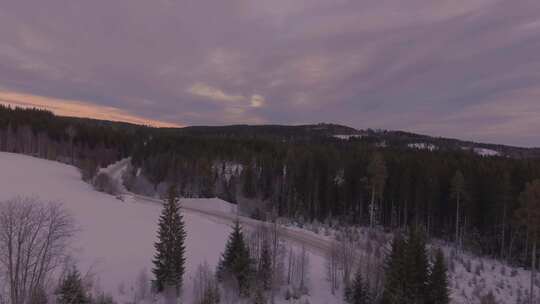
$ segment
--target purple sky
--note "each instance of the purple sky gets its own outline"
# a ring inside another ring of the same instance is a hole
[[[161,122],[182,125],[249,123],[292,123],[335,122],[359,128],[399,129],[441,136],[527,146],[540,146],[540,0],[349,0],[103,0],[82,1],[64,0],[5,0],[0,2],[0,102],[48,107],[61,114],[80,114],[119,120]]]

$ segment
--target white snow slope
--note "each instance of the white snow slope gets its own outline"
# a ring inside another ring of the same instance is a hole
[[[82,181],[76,168],[63,164],[22,155],[7,153],[0,153],[0,200],[10,199],[16,196],[36,196],[42,200],[61,202],[73,215],[81,229],[77,236],[73,249],[74,256],[77,260],[80,270],[84,273],[90,270],[97,275],[100,289],[111,294],[121,303],[131,298],[132,287],[140,272],[145,269],[150,273],[158,220],[161,210],[159,203],[148,199],[129,199],[124,202],[106,194],[98,192]],[[234,209],[231,204],[218,199],[204,199],[200,200],[184,200],[186,207],[184,214],[187,231],[187,273],[184,279],[183,303],[191,303],[192,293],[192,278],[198,265],[206,261],[212,268],[216,265],[231,230],[230,219],[225,219],[214,216],[210,212],[226,213]],[[341,295],[332,296],[325,277],[324,260],[321,254],[314,254],[316,250],[310,253],[310,268],[311,296],[309,300],[311,304],[341,303]],[[191,206],[194,210],[199,207],[204,212],[190,211],[186,206]]]
[[[72,213],[81,229],[77,236],[73,249],[74,257],[78,259],[79,268],[84,273],[90,270],[98,276],[100,289],[113,295],[120,304],[132,298],[134,282],[142,269],[151,270],[151,261],[154,254],[153,244],[156,240],[157,222],[161,211],[160,200],[124,193],[125,202],[95,190],[81,180],[79,172],[72,166],[22,155],[0,152],[0,201],[23,195],[38,197],[43,200],[61,202]],[[479,297],[491,291],[500,303],[515,303],[526,298],[529,272],[521,268],[512,268],[497,261],[475,257],[465,254],[453,255],[447,246],[443,245],[450,265],[450,284],[453,303],[479,303]],[[231,222],[236,218],[234,205],[218,199],[187,199],[182,201],[187,230],[187,271],[184,281],[183,303],[191,303],[193,276],[198,265],[206,261],[211,267],[215,267],[231,230]],[[289,227],[283,229],[283,235],[292,246],[305,245],[310,255],[309,276],[310,291],[309,304],[342,303],[342,294],[339,290],[334,297],[331,293],[326,277],[324,256],[329,250],[331,238],[302,229]],[[240,217],[242,223],[246,230],[259,224],[258,221]],[[121,174],[122,161],[107,171],[115,177]],[[286,303],[280,294],[278,303]],[[534,286],[540,286],[538,279]]]

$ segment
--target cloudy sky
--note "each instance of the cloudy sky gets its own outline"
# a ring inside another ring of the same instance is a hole
[[[84,1],[62,0],[1,0],[0,5],[0,103],[45,107],[63,115],[85,116],[158,125],[208,125],[242,123],[258,124],[269,123],[295,124],[321,122],[335,122],[359,128],[401,129],[435,135],[527,146],[540,146],[540,0],[145,0],[100,0]]]

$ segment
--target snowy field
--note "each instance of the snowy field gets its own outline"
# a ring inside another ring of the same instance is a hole
[[[72,250],[80,269],[83,274],[89,271],[95,274],[96,288],[113,295],[118,302],[122,303],[132,299],[135,282],[144,268],[151,277],[151,261],[154,254],[153,244],[156,239],[157,224],[161,209],[158,203],[135,200],[128,200],[124,202],[112,196],[93,190],[91,186],[83,182],[78,171],[73,167],[59,163],[17,154],[0,153],[0,201],[23,195],[38,196],[41,200],[61,202],[73,215],[80,229]],[[222,252],[231,229],[230,222],[190,212],[184,212],[187,229],[187,273],[184,279],[184,303],[191,303],[192,293],[192,278],[198,265],[205,262],[214,268]],[[321,255],[310,254],[310,274],[311,296],[309,300],[310,304],[341,303],[341,296],[336,297],[332,296],[325,278],[324,259]],[[186,205],[199,205],[204,209],[226,212],[233,211],[233,206],[219,199],[202,199],[200,200],[186,200]]]

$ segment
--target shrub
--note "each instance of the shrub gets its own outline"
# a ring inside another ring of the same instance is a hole
[[[117,182],[111,178],[110,177],[107,173],[101,172],[96,176],[96,177],[93,184],[95,189],[98,191],[106,193],[113,195],[116,195],[120,193],[119,188]]]

